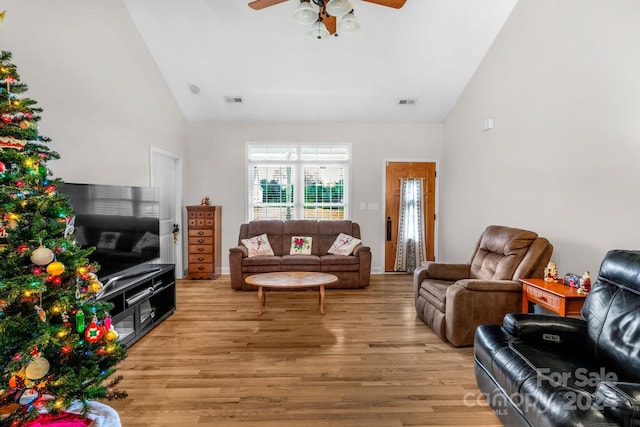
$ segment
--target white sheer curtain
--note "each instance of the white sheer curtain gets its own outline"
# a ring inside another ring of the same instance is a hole
[[[418,178],[414,179],[401,178],[398,234],[398,238],[395,263],[395,271],[405,271],[412,274],[415,269],[425,258],[426,251],[425,244],[424,210],[423,189],[423,179]]]

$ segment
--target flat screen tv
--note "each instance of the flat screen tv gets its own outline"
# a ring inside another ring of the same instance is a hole
[[[159,220],[159,189],[154,187],[145,187],[68,183],[58,185],[58,192],[67,196],[75,212],[73,237],[82,248],[95,247],[94,251],[88,256],[90,261],[99,264],[98,278],[105,284],[110,280],[135,275],[142,265],[147,265],[160,258]]]

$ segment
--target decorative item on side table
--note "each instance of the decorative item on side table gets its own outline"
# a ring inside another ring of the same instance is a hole
[[[591,284],[590,273],[589,271],[586,271],[580,280],[580,287],[579,291],[585,293],[586,293],[590,292],[591,288]]]
[[[209,206],[210,198],[207,196],[205,196],[201,201],[200,206]]]
[[[551,261],[550,261],[546,267],[544,271],[544,281],[547,282],[557,282],[558,280],[558,271],[555,263]]]

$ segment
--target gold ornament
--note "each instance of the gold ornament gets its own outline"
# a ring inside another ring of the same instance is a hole
[[[105,334],[104,338],[108,341],[114,341],[118,338],[118,334],[112,326]]]
[[[56,261],[52,262],[47,266],[46,271],[49,274],[53,276],[58,276],[62,274],[65,270],[65,266],[60,262]]]
[[[103,284],[99,281],[96,274],[94,273],[89,273],[89,284],[87,288],[90,293],[96,293],[100,292],[103,288]]]

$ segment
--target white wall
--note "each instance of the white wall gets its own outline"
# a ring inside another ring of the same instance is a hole
[[[419,160],[440,161],[442,154],[442,125],[378,124],[363,123],[359,124],[328,123],[324,124],[246,123],[189,123],[189,135],[186,204],[199,204],[203,196],[209,196],[213,205],[222,205],[222,224],[223,272],[228,272],[228,249],[237,244],[239,226],[246,220],[246,142],[348,143],[352,144],[352,219],[360,224],[364,243],[372,248],[372,270],[377,273],[384,270],[384,196],[383,191],[384,167],[383,160]],[[377,202],[380,210],[359,210],[360,202]]]
[[[550,239],[555,248],[553,257],[561,273],[597,272],[606,250],[617,248],[640,249],[640,229],[637,218],[640,208],[638,163],[640,158],[640,59],[638,51],[640,36],[640,3],[636,0],[520,0],[446,122],[442,184],[443,253],[446,260],[455,261],[468,259],[473,244],[487,224],[502,224],[531,229]],[[484,118],[495,118],[495,129],[485,132],[481,130]]]
[[[149,146],[154,145],[184,158],[186,151],[186,122],[121,1],[51,0],[19,0],[5,3],[6,17],[0,31],[1,49],[11,51],[22,82],[30,86],[26,96],[35,100],[43,110],[39,133],[53,139],[49,146],[60,153],[62,159],[49,163],[55,175],[64,181],[132,185],[149,185]]]

